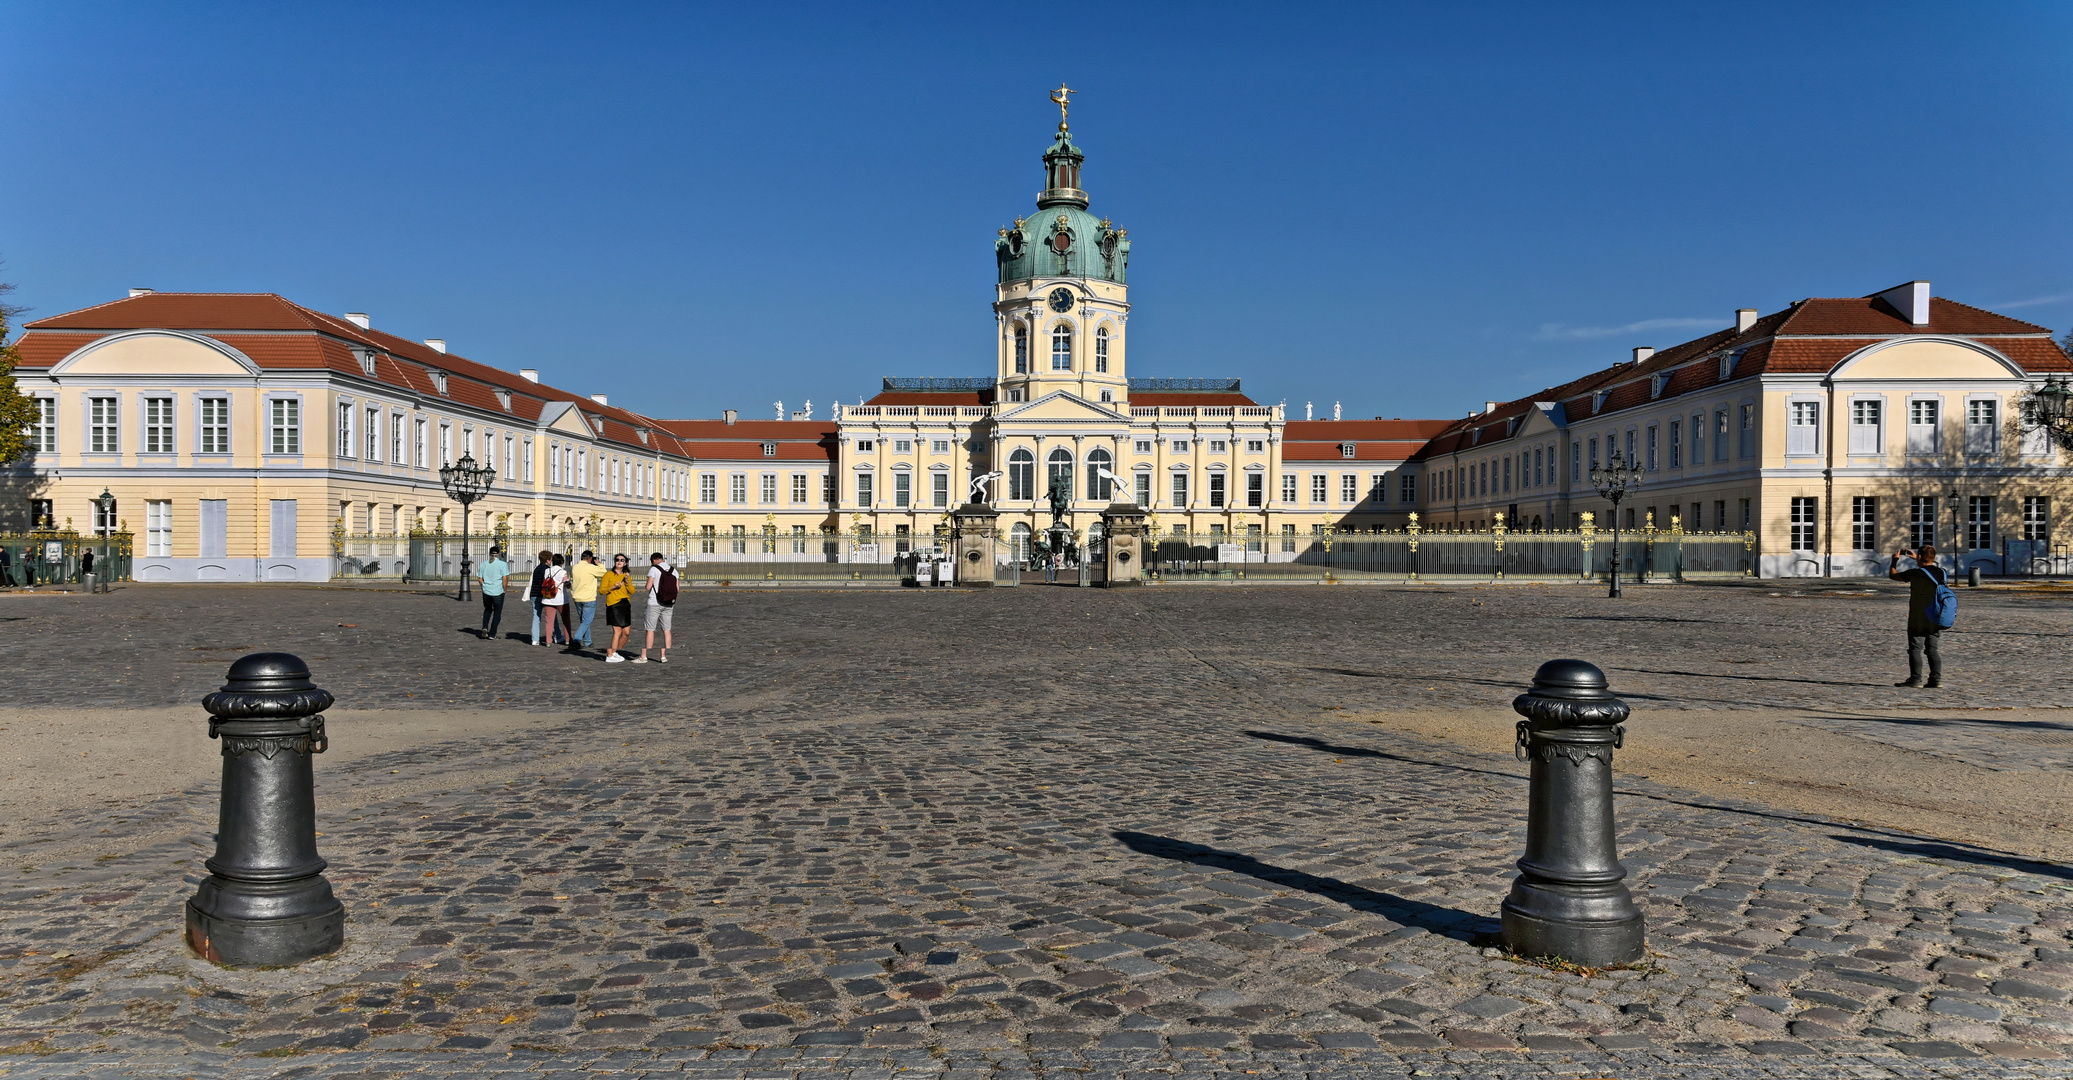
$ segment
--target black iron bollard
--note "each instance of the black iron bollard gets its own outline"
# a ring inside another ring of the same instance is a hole
[[[1582,966],[1597,967],[1640,960],[1644,953],[1644,920],[1623,882],[1626,871],[1617,859],[1612,806],[1612,757],[1622,742],[1629,706],[1610,693],[1603,672],[1581,660],[1553,660],[1539,667],[1530,691],[1514,699],[1513,708],[1526,719],[1517,724],[1516,754],[1531,763],[1526,852],[1516,864],[1521,872],[1502,908],[1503,939],[1510,951],[1530,957],[1559,957]]]
[[[343,943],[344,908],[321,873],[327,865],[316,851],[312,756],[328,747],[322,711],[334,702],[331,694],[312,684],[305,663],[289,653],[255,653],[236,660],[221,691],[207,696],[203,703],[210,715],[209,735],[222,741],[223,770],[216,855],[205,862],[212,876],[204,880],[185,908],[188,945],[208,960],[229,965],[279,965],[295,963],[334,951]]]

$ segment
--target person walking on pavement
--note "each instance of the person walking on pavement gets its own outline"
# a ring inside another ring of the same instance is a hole
[[[626,662],[622,651],[631,633],[631,600],[633,589],[629,559],[625,554],[614,555],[612,566],[600,580],[599,587],[605,609],[605,621],[611,632],[611,640],[605,661],[609,663]]]
[[[1907,625],[1909,677],[1894,685],[1910,688],[1939,688],[1941,677],[1939,638],[1943,627],[1932,617],[1931,610],[1939,589],[1947,584],[1947,574],[1936,562],[1936,549],[1928,544],[1917,550],[1904,548],[1897,552],[1889,572],[1889,578],[1910,584]],[[1902,558],[1912,559],[1917,565],[1905,570],[1899,567]],[[1928,669],[1926,682],[1923,673],[1925,655]]]
[[[639,654],[632,662],[639,664],[648,663],[648,651],[653,648],[655,632],[659,626],[663,634],[663,646],[657,661],[667,663],[667,652],[673,644],[672,629],[673,606],[676,600],[678,583],[673,566],[666,561],[662,552],[651,553],[651,565],[647,579],[647,598],[644,645]]]
[[[571,618],[575,625],[568,651],[574,652],[592,646],[591,627],[598,595],[599,582],[606,572],[591,550],[585,550],[577,563],[570,567],[570,583],[569,598],[572,606]]]
[[[500,548],[492,546],[489,551],[489,558],[476,568],[483,608],[482,624],[478,635],[484,640],[494,640],[499,630],[503,611],[509,565],[502,557]]]
[[[566,621],[567,609],[568,575],[564,567],[564,555],[550,554],[549,563],[541,582],[543,613],[546,624],[546,637],[540,644],[547,645],[558,643],[567,644],[570,640]]]
[[[552,553],[546,549],[538,553],[524,599],[530,603],[532,610],[531,645],[543,645],[547,639],[543,638],[545,607],[543,589],[545,578],[552,565]]]

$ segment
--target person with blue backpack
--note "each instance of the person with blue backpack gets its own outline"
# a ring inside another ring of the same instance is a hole
[[[1925,544],[1918,550],[1904,548],[1897,552],[1889,572],[1889,578],[1910,584],[1907,631],[1910,677],[1894,685],[1909,688],[1939,688],[1941,678],[1940,633],[1955,624],[1956,595],[1949,587],[1946,572],[1936,564],[1936,549]],[[1912,559],[1916,565],[1906,570],[1901,569],[1900,560]],[[1925,655],[1928,669],[1926,682],[1923,676]]]

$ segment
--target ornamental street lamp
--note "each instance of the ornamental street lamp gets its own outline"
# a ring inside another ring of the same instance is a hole
[[[2052,442],[2065,449],[2073,450],[2073,385],[2065,376],[2052,376],[2042,385],[2025,396],[2021,407],[2022,417],[2026,426],[2044,431]]]
[[[1642,470],[1628,464],[1616,449],[1603,466],[1593,465],[1590,471],[1590,480],[1601,496],[1610,502],[1614,536],[1611,551],[1611,564],[1609,598],[1621,598],[1620,571],[1620,524],[1618,514],[1619,504],[1626,494],[1639,485]]]
[[[457,599],[465,601],[470,597],[468,578],[470,568],[469,533],[470,505],[486,495],[495,478],[494,470],[486,466],[478,466],[470,453],[466,453],[457,461],[440,469],[441,481],[448,496],[463,506],[463,549],[461,554],[459,591]]]

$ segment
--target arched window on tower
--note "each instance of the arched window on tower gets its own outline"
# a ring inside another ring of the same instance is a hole
[[[1008,496],[1010,500],[1030,500],[1034,498],[1034,457],[1029,450],[1017,448],[1010,456],[1008,470],[1009,492]]]
[[[1086,460],[1086,490],[1090,498],[1101,501],[1109,501],[1112,497],[1112,484],[1100,475],[1100,470],[1112,470],[1112,457],[1106,449],[1096,447],[1088,452]]]
[[[1105,326],[1097,330],[1095,349],[1094,370],[1098,373],[1107,373],[1109,369],[1109,329]]]
[[[1072,330],[1068,324],[1060,323],[1053,330],[1052,336],[1051,371],[1072,371]]]
[[[1060,447],[1053,450],[1047,457],[1048,491],[1062,489],[1068,501],[1072,498],[1073,484],[1073,455],[1069,450]]]
[[[1027,329],[1023,326],[1018,324],[1014,331],[1014,373],[1019,374],[1028,374],[1028,336]]]

